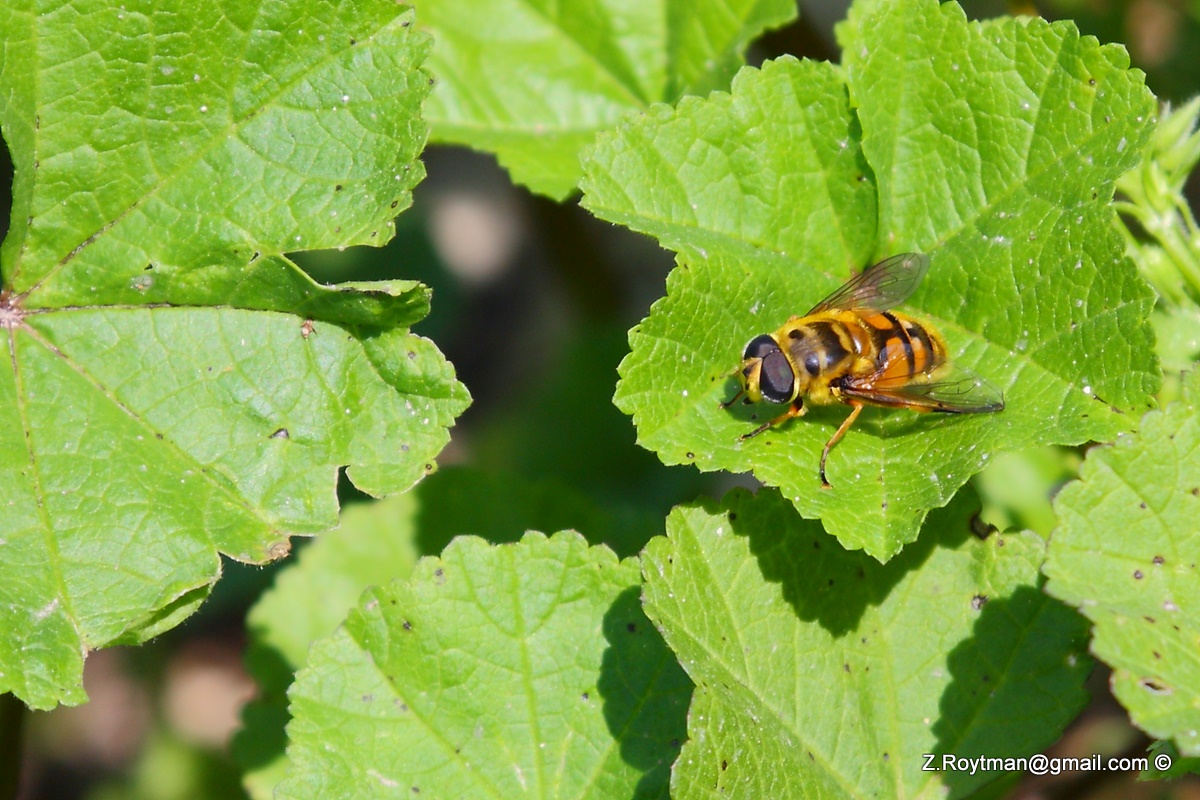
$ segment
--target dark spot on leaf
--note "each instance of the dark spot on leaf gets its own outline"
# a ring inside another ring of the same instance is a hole
[[[807,754],[810,760],[811,761],[815,761],[815,757],[811,751],[807,751]]]
[[[1153,655],[1155,659],[1157,659],[1161,660],[1161,654],[1157,651],[1152,651],[1152,655]]]
[[[813,542],[813,548],[816,549],[820,549],[820,545],[819,541],[815,540]]]
[[[677,749],[680,745],[680,740],[677,738],[672,738],[670,742],[670,746]]]
[[[162,440],[165,436],[161,433],[156,433],[155,435],[158,440]]]
[[[881,509],[882,511],[886,511],[888,507],[888,502],[884,500],[881,504]]]
[[[1144,509],[1143,510],[1147,509],[1147,504],[1144,502],[1140,502],[1139,505],[1140,509]]]
[[[361,701],[365,703],[373,702],[374,698],[373,694],[365,694],[361,696]]]
[[[1164,562],[1164,558],[1160,555],[1155,555],[1151,562],[1155,565],[1162,565]]]
[[[890,761],[890,755],[888,752],[884,752],[882,756],[885,762]]]
[[[408,27],[411,23],[407,20],[401,22],[401,27]]]
[[[720,766],[721,771],[723,771],[727,770],[728,765],[726,760],[722,759]]]
[[[343,190],[343,186],[341,184],[337,184],[336,186],[335,184],[334,190],[335,192],[339,192]]]
[[[846,674],[851,672],[850,666],[848,663],[844,663],[843,666],[843,670]]]
[[[435,466],[431,463],[426,463],[424,466],[425,471],[428,472],[432,472]]]
[[[407,631],[412,631],[412,625],[410,621],[406,620],[402,624],[402,628]]]
[[[973,534],[981,540],[985,540],[998,531],[997,527],[984,521],[977,512],[970,518],[970,528]]]
[[[349,41],[350,45],[352,46],[357,44],[357,42],[355,38],[351,38]]]
[[[409,445],[405,443],[402,443],[400,447],[401,451],[407,452],[409,449]]]
[[[421,792],[420,791],[419,787],[415,785],[411,787],[411,791],[415,794],[419,794]]]
[[[590,700],[590,696],[588,692],[584,692],[582,695],[582,700],[586,701]]]
[[[1133,577],[1137,580],[1141,580],[1143,577],[1143,573],[1139,570],[1135,570],[1133,574]]]
[[[391,208],[394,209],[398,206],[399,202],[398,200],[394,200],[390,205]]]
[[[1096,80],[1093,78],[1089,78],[1089,85],[1094,86],[1096,85]]]
[[[986,674],[983,674],[979,677],[981,677],[981,681],[985,683],[989,683],[990,681],[990,676]]]
[[[1149,691],[1158,694],[1171,694],[1172,692],[1170,688],[1160,683],[1149,678],[1144,678],[1141,682],[1142,687]]]
[[[268,438],[273,439],[289,439],[290,435],[287,428],[279,428],[271,434]]]
[[[985,605],[988,599],[986,595],[978,594],[972,598],[971,604],[972,610],[978,611]]]
[[[152,263],[148,263],[143,269],[145,270],[143,271],[148,271],[153,269],[153,265]]]
[[[1200,496],[1200,487],[1198,487],[1191,489],[1190,492],[1193,496]]]
[[[417,357],[415,351],[411,351],[411,350],[406,353],[408,359],[413,360]]]
[[[635,622],[627,623],[627,631],[631,633],[636,632],[637,627]]]
[[[1104,119],[1105,123],[1111,123],[1111,116],[1109,115],[1105,115]]]
[[[1144,615],[1143,619],[1149,623],[1152,624],[1156,624],[1156,619],[1147,615]]]
[[[690,451],[686,453],[686,458],[690,459],[694,459],[696,455],[692,452]]]

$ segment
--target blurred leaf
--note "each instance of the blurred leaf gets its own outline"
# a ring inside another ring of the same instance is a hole
[[[1172,780],[1191,775],[1200,775],[1200,757],[1186,758],[1182,757],[1172,742],[1160,740],[1154,743],[1149,749],[1150,761],[1150,767],[1139,775],[1139,780]],[[1166,764],[1166,769],[1159,769],[1156,764]],[[1165,757],[1169,762],[1159,760]]]
[[[924,771],[926,762],[940,767],[942,755],[984,754],[999,758],[1025,756],[1051,745],[1087,700],[1082,684],[1092,665],[1083,651],[1085,628],[1079,617],[1038,590],[1038,568],[1044,545],[1034,534],[994,535],[983,541],[968,533],[973,501],[960,493],[946,509],[931,513],[921,540],[884,566],[862,553],[847,552],[815,522],[801,519],[777,491],[763,490],[755,497],[738,489],[722,502],[675,510],[668,520],[668,537],[652,541],[643,558],[645,608],[697,686],[689,717],[688,738],[672,775],[672,798],[961,797],[1000,776],[997,772]]]
[[[497,474],[514,471],[533,480],[561,481],[570,485],[613,514],[622,528],[619,538],[610,541],[620,557],[639,551],[646,538],[634,540],[644,532],[661,533],[662,520],[674,504],[693,498],[714,482],[689,470],[665,467],[654,455],[637,446],[627,417],[611,404],[611,395],[617,364],[627,352],[626,331],[617,324],[580,324],[574,335],[556,340],[561,347],[530,380],[522,381],[507,407],[476,434],[474,448],[475,461]],[[548,523],[531,526],[540,530],[558,530],[568,526]],[[594,544],[599,529],[581,529]]]
[[[476,535],[494,544],[518,541],[527,530],[577,530],[592,544],[606,544],[622,558],[636,555],[651,536],[662,531],[662,518],[647,513],[601,505],[575,489],[572,484],[554,479],[530,480],[519,477],[508,471],[497,472],[473,468],[451,467],[432,476],[416,490],[420,500],[417,527],[420,552],[425,555],[438,555],[457,535]]]
[[[1116,185],[1123,198],[1117,207],[1125,216],[1118,227],[1125,237],[1127,250],[1145,277],[1160,295],[1163,305],[1172,310],[1180,306],[1193,308],[1200,299],[1200,230],[1184,192],[1186,182],[1200,160],[1200,131],[1197,127],[1200,116],[1200,97],[1176,109],[1165,107],[1140,164],[1120,177]]]
[[[369,590],[336,634],[318,643],[290,693],[292,704],[288,776],[276,792],[279,798],[409,796],[666,797],[668,769],[678,750],[690,684],[641,610],[637,561],[619,562],[606,547],[589,547],[579,534],[561,532],[549,538],[530,532],[517,544],[491,545],[477,538],[457,538],[439,558],[422,559],[409,580]]]
[[[89,649],[146,640],[191,614],[219,575],[219,552],[253,563],[283,556],[290,533],[321,531],[336,522],[335,479],[342,465],[361,490],[380,495],[405,489],[427,472],[469,398],[434,345],[406,331],[428,311],[428,291],[408,280],[322,288],[284,257],[285,250],[387,241],[393,218],[420,177],[425,127],[417,115],[429,82],[419,67],[429,42],[411,29],[411,11],[383,0],[338,7],[325,2],[242,7],[72,1],[38,13],[25,1],[0,16],[0,120],[15,163],[13,225],[0,250],[5,375],[0,377],[0,502],[8,510],[0,549],[0,686],[36,708],[82,701],[81,660]]]
[[[579,151],[593,140],[596,132],[613,126],[621,117],[660,101],[673,102],[685,94],[701,94],[727,84],[748,44],[765,29],[784,24],[796,16],[794,0],[568,0],[564,2],[505,0],[431,0],[420,5],[420,23],[437,41],[428,65],[439,81],[425,108],[436,141],[461,144],[495,153],[516,181],[560,200],[574,189],[580,177]]]
[[[233,764],[225,757],[159,733],[151,737],[144,745],[128,779],[103,782],[87,795],[87,800],[235,800],[246,796],[238,784],[238,776]]]
[[[956,4],[904,0],[864,13],[856,35],[863,54],[843,69],[785,58],[739,74],[730,94],[658,108],[602,138],[586,160],[585,203],[596,215],[653,235],[680,255],[663,298],[630,334],[632,352],[622,364],[615,403],[634,418],[640,442],[669,464],[692,463],[705,470],[747,471],[783,492],[806,517],[820,517],[844,545],[886,560],[914,538],[927,511],[943,505],[995,453],[1042,444],[1073,444],[1111,437],[1130,424],[1124,410],[1147,407],[1159,381],[1148,318],[1153,297],[1122,252],[1111,207],[1112,181],[1134,164],[1149,132],[1154,103],[1121,49],[1081,38],[1070,24],[1025,19],[968,24]],[[946,335],[957,361],[1003,390],[1008,407],[1001,414],[952,417],[868,410],[828,459],[832,490],[819,490],[817,463],[821,448],[847,412],[828,408],[745,441],[738,439],[780,408],[718,407],[736,391],[731,377],[746,342],[810,308],[858,267],[903,250],[931,253],[933,266],[909,303]]]
[[[1196,555],[1200,547],[1200,371],[1194,371],[1185,379],[1183,401],[1145,415],[1137,432],[1112,445],[1092,449],[1084,463],[1079,480],[1067,485],[1054,501],[1061,524],[1051,537],[1044,573],[1050,578],[1046,591],[1078,607],[1093,623],[1092,652],[1113,668],[1112,690],[1139,727],[1156,737],[1173,740],[1184,756],[1200,756],[1200,623],[1200,583]]]
[[[1051,503],[1054,493],[1067,481],[1077,476],[1081,457],[1073,450],[1055,447],[1040,447],[1000,454],[972,481],[984,500],[986,521],[1001,530],[1020,528],[1032,530],[1044,539],[1049,536],[1057,521]]]

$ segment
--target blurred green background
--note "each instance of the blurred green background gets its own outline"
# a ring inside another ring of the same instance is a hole
[[[553,519],[554,496],[580,494],[596,506],[591,534],[628,556],[659,530],[670,507],[705,493],[718,497],[733,485],[754,485],[746,476],[703,475],[690,467],[667,468],[635,444],[633,424],[611,404],[618,363],[627,350],[626,334],[661,294],[673,257],[647,238],[595,220],[571,201],[559,205],[514,187],[491,157],[455,148],[431,147],[423,157],[429,176],[415,191],[413,207],[398,218],[396,238],[385,248],[298,254],[296,260],[321,282],[415,277],[434,288],[433,311],[415,330],[437,342],[475,398],[460,420],[421,501],[439,512],[439,537],[421,544],[433,553],[455,533],[477,532],[486,523],[495,538],[516,538],[533,519]],[[225,576],[199,614],[178,629],[141,648],[119,648],[90,655],[85,676],[89,705],[27,716],[24,799],[141,798],[156,800],[242,797],[237,772],[227,754],[241,706],[255,691],[242,666],[245,612],[281,566],[257,569],[226,562]],[[1200,93],[1200,0],[1059,0],[1027,4],[982,0],[963,4],[976,19],[1015,13],[1074,19],[1082,31],[1107,42],[1124,42],[1160,100],[1178,103]],[[985,502],[981,525],[1029,527],[1046,536],[1055,524],[1050,498],[1077,470],[1085,449],[1042,448],[1001,458],[975,481]],[[1100,667],[1089,684],[1096,700],[1056,747],[1054,755],[1141,754],[1147,744],[1107,693],[1107,674]],[[1130,775],[1095,773],[1023,780],[1010,789],[1013,797],[1200,797],[1198,784],[1137,784]],[[800,20],[759,40],[748,57],[755,64],[783,53],[837,60],[832,28],[845,14],[846,2],[801,2]],[[541,511],[525,519],[480,520],[463,510],[485,502],[489,482],[459,468],[536,482]],[[4,148],[0,186],[9,191],[12,171]],[[349,485],[342,485],[343,502],[362,501]],[[7,223],[9,198],[0,196],[0,225]],[[1195,209],[1200,184],[1193,175],[1188,192]],[[730,342],[731,354],[745,343]]]

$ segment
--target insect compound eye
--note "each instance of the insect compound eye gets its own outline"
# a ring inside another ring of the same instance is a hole
[[[763,334],[756,337],[749,342],[745,349],[743,357],[744,360],[755,359],[763,359],[772,352],[779,352],[779,346],[769,334]]]
[[[792,400],[795,393],[796,378],[791,365],[782,352],[776,348],[773,352],[767,353],[763,359],[760,375],[760,387],[763,398],[774,403],[786,403]]]

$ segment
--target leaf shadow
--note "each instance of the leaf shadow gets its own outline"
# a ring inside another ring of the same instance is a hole
[[[1054,743],[1088,701],[1084,683],[1094,664],[1087,653],[1089,626],[1087,620],[1070,607],[1042,592],[1040,586],[1024,585],[1005,598],[991,599],[977,594],[972,603],[980,608],[971,636],[959,643],[946,657],[951,680],[939,702],[939,717],[931,729],[937,739],[933,750],[936,765],[943,766],[943,756],[1006,759],[1034,755]],[[980,769],[954,769],[939,774],[951,797],[963,797],[1012,771]]]
[[[971,533],[960,503],[975,502],[973,492],[960,492],[967,500],[954,499],[947,507],[930,511],[921,536],[885,565],[863,551],[848,551],[815,520],[802,519],[791,504],[773,490],[761,490],[773,498],[768,503],[749,502],[737,497],[726,497],[723,505],[730,509],[728,517],[735,534],[747,537],[764,579],[781,585],[783,596],[801,620],[819,624],[837,638],[857,629],[867,608],[880,605],[905,575],[921,566],[938,547],[956,547]],[[730,494],[747,493],[739,488]]]
[[[640,602],[640,587],[632,586],[618,595],[603,618],[602,630],[608,645],[603,654],[596,690],[600,697],[607,727],[619,746],[623,762],[643,773],[633,794],[635,798],[668,798],[671,769],[686,737],[687,715],[694,686],[661,636],[646,615]],[[586,691],[582,697],[583,703],[592,701]]]

